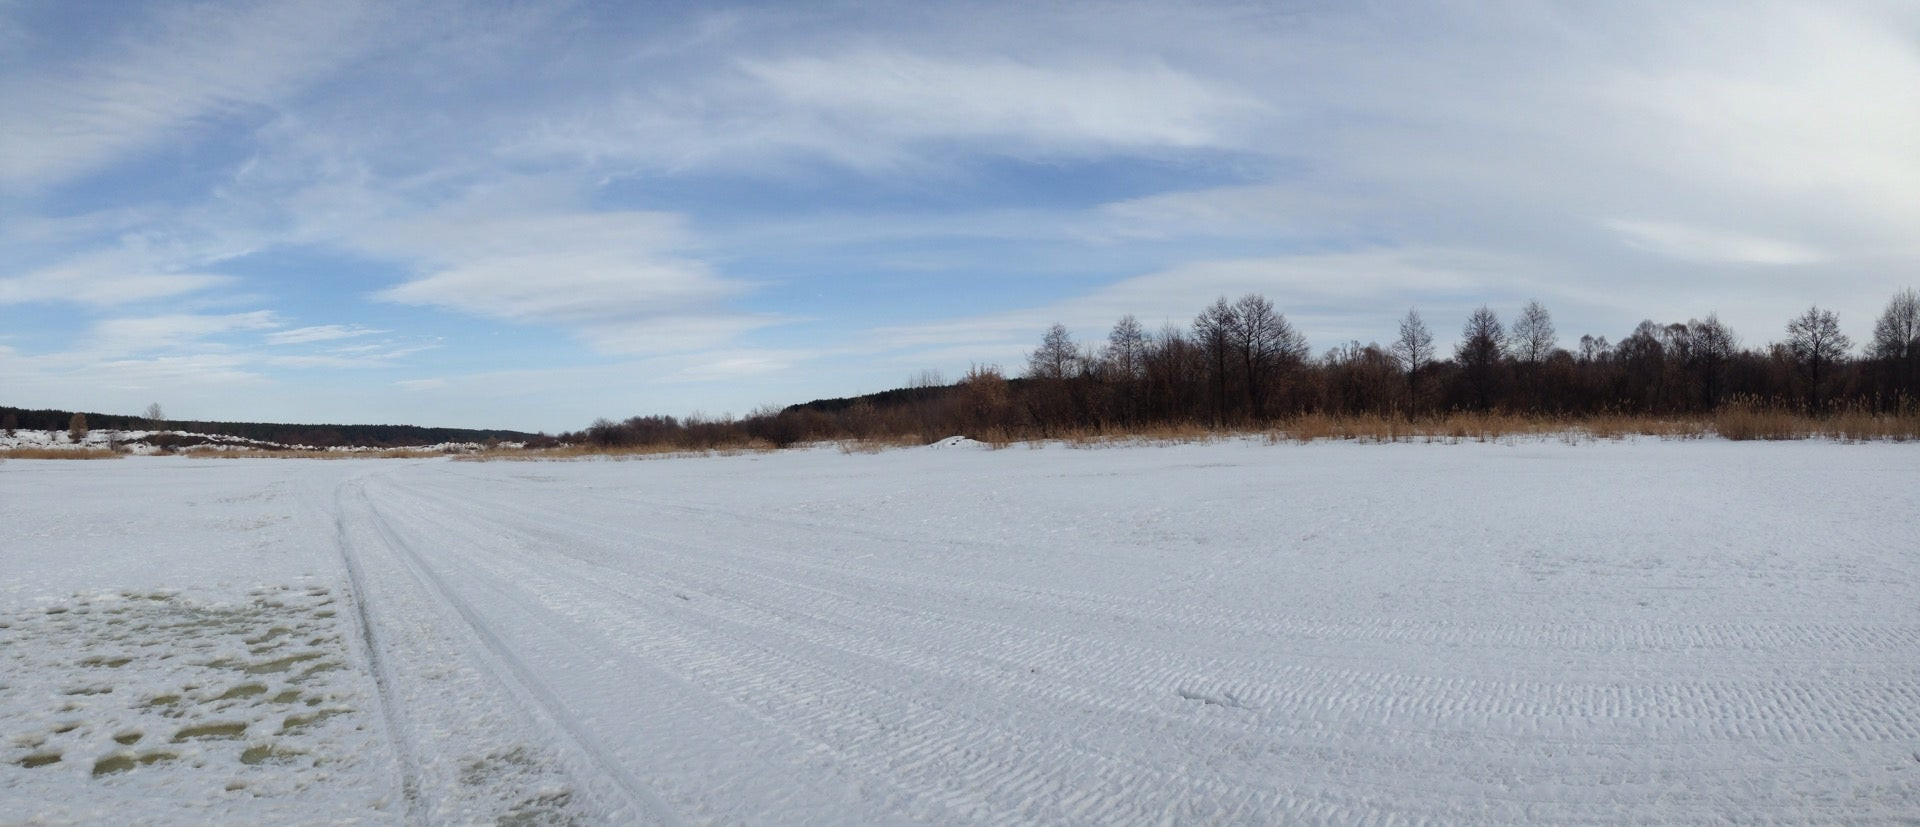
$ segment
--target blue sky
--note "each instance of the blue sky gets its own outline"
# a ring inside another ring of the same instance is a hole
[[[1094,342],[1123,314],[1181,326],[1216,296],[1264,292],[1319,350],[1386,338],[1413,305],[1446,342],[1482,302],[1509,318],[1530,298],[1552,310],[1563,342],[1718,312],[1750,346],[1778,339],[1789,317],[1818,302],[1861,341],[1888,298],[1920,277],[1920,5],[1902,2],[967,3],[283,2],[216,3],[0,1],[0,404],[133,413],[158,400],[174,418],[424,424],[556,431],[640,413],[717,414],[892,388],[929,369],[955,378],[976,362],[1016,370],[1053,321]]]

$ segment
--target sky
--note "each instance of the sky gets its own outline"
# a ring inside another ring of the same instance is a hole
[[[1417,307],[1444,347],[1482,303],[1510,320],[1529,299],[1551,310],[1562,344],[1716,313],[1751,347],[1782,339],[1789,318],[1819,304],[1860,344],[1890,297],[1920,278],[1920,3],[1750,0],[1168,3],[804,3],[0,0],[0,404],[135,414],[157,401],[173,419],[410,424],[558,432],[639,414],[718,416],[885,389],[994,364],[1015,375],[1053,322],[1091,346],[1129,312],[1151,330],[1184,326],[1215,297],[1263,293],[1320,351],[1352,341],[1389,341],[1406,310]]]

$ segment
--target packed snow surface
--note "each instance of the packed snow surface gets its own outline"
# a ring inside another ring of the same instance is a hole
[[[1226,443],[1149,447],[790,452],[618,462],[145,459],[0,462],[0,822],[207,822],[1284,823],[1845,822],[1914,819],[1920,803],[1920,445],[1700,442],[1395,445]]]

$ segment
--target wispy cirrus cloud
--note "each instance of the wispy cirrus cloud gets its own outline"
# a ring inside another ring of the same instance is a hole
[[[281,324],[276,313],[262,310],[243,313],[214,315],[194,314],[177,314],[143,317],[115,318],[98,321],[91,326],[87,341],[89,349],[112,353],[138,353],[177,346],[231,333],[275,328]]]
[[[164,270],[153,257],[140,251],[121,248],[110,248],[82,254],[58,264],[9,277],[0,277],[0,305],[61,302],[106,307],[194,293],[233,283],[234,277],[215,273]]]
[[[8,128],[0,131],[0,190],[44,186],[85,174],[140,150],[201,118],[217,117],[239,107],[269,103],[313,81],[354,54],[357,35],[367,21],[367,3],[349,0],[325,3],[279,2],[233,6],[201,4],[126,9],[129,18],[153,18],[93,45],[83,57],[40,71],[0,77],[0,100],[7,100]]]
[[[681,217],[669,213],[641,211],[583,211],[561,204],[518,206],[491,196],[467,201],[428,216],[370,233],[358,241],[365,249],[409,261],[421,275],[374,294],[380,301],[427,306],[509,322],[554,326],[573,332],[608,354],[667,352],[720,345],[749,330],[776,322],[774,318],[728,310],[725,301],[747,292],[752,285],[722,277],[688,251],[697,244]]]
[[[1604,222],[1607,227],[1619,233],[1629,246],[1682,260],[1709,263],[1776,265],[1798,265],[1820,262],[1826,257],[1818,251],[1801,244],[1740,233],[1661,222],[1613,219]]]
[[[783,159],[820,160],[869,173],[986,153],[1039,159],[1108,157],[1144,153],[1243,149],[1256,139],[1255,125],[1268,115],[1269,105],[1231,79],[1194,74],[1155,60],[1116,55],[1079,59],[1016,57],[985,50],[935,56],[892,47],[847,51],[824,43],[820,52],[742,58],[682,84],[617,92],[615,106],[553,118],[515,144],[515,152],[633,162],[666,169],[711,169],[716,165],[762,164]]]
[[[791,133],[820,141],[819,149],[839,154],[880,141],[911,142],[986,141],[1005,151],[1073,154],[1241,145],[1249,117],[1267,107],[1257,98],[1217,79],[1207,79],[1151,61],[1041,62],[986,55],[963,58],[937,58],[901,52],[869,51],[857,53],[746,61],[740,67],[788,119],[811,126]]]
[[[274,345],[294,345],[341,340],[385,333],[389,331],[356,325],[345,325],[331,324],[304,327],[275,332],[265,337],[266,343]]]

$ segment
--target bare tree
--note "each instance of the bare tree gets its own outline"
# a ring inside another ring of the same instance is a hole
[[[1618,367],[1617,378],[1620,383],[1616,397],[1643,412],[1653,411],[1667,395],[1666,381],[1668,377],[1667,364],[1666,328],[1648,319],[1640,322],[1632,333],[1620,340],[1615,346],[1614,360]]]
[[[162,406],[157,402],[153,402],[145,409],[144,418],[150,430],[158,431],[164,428],[165,416]]]
[[[1047,380],[1064,380],[1077,374],[1080,355],[1068,331],[1063,325],[1056,323],[1050,327],[1044,336],[1041,346],[1029,355],[1028,378]]]
[[[18,419],[14,412],[9,411],[2,417],[0,417],[0,430],[3,430],[6,436],[11,437],[16,435],[16,431],[18,427]]]
[[[1888,401],[1893,402],[1904,395],[1910,401],[1920,393],[1920,294],[1909,288],[1894,295],[1875,326],[1873,339],[1868,349],[1868,355],[1878,362],[1885,379]]]
[[[1133,314],[1127,314],[1115,323],[1099,359],[1102,374],[1110,383],[1110,410],[1124,423],[1131,425],[1140,420],[1143,403],[1142,387],[1147,373],[1146,364],[1149,345],[1146,334]]]
[[[1207,395],[1204,388],[1208,371],[1205,353],[1180,328],[1169,323],[1150,340],[1145,360],[1145,407],[1147,417],[1170,420],[1196,416],[1195,405],[1206,401]]]
[[[1270,380],[1279,379],[1275,374],[1304,362],[1308,356],[1307,343],[1266,298],[1257,294],[1247,294],[1235,303],[1232,323],[1228,327],[1230,342],[1240,357],[1247,393],[1247,409],[1250,417],[1258,421],[1266,413]]]
[[[1102,356],[1102,362],[1113,377],[1128,381],[1138,379],[1143,375],[1147,347],[1146,334],[1136,318],[1131,314],[1127,314],[1118,321],[1110,333],[1107,344]]]
[[[1513,325],[1512,336],[1512,348],[1515,359],[1533,368],[1546,361],[1557,345],[1556,333],[1550,314],[1542,304],[1536,300],[1528,302]]]
[[[1204,355],[1209,367],[1209,377],[1213,390],[1213,422],[1217,426],[1223,422],[1227,408],[1227,371],[1233,331],[1239,324],[1235,307],[1223,296],[1197,316],[1193,324],[1194,339]]]
[[[1605,336],[1594,336],[1589,334],[1581,337],[1578,361],[1583,364],[1590,364],[1605,360],[1613,349]]]
[[[1456,347],[1456,355],[1478,407],[1483,410],[1491,409],[1494,390],[1503,357],[1506,350],[1506,334],[1495,313],[1484,305],[1473,312],[1463,329],[1462,340]]]
[[[89,433],[88,424],[83,413],[74,413],[69,422],[68,434],[71,441],[77,443],[84,439]]]
[[[1065,327],[1056,323],[1049,328],[1040,346],[1029,355],[1027,377],[1034,384],[1024,400],[1032,419],[1046,433],[1069,426],[1074,420],[1084,418],[1085,404],[1083,383],[1079,381],[1084,373],[1085,360]]]
[[[1392,352],[1406,376],[1410,401],[1409,414],[1418,408],[1418,378],[1421,371],[1433,362],[1435,351],[1431,333],[1415,309],[1410,308],[1406,316],[1400,322],[1398,335],[1392,346]]]
[[[1550,314],[1538,300],[1529,300],[1513,325],[1509,343],[1512,356],[1517,363],[1522,399],[1529,408],[1538,409],[1544,405],[1545,397],[1539,375],[1542,367],[1556,347],[1557,340]]]
[[[1841,332],[1835,314],[1813,306],[1805,313],[1791,321],[1787,327],[1788,336],[1787,347],[1797,366],[1808,376],[1810,408],[1818,413],[1822,406],[1821,392],[1825,381],[1829,379],[1833,366],[1844,357],[1851,346],[1851,340]]]
[[[1711,409],[1718,405],[1723,389],[1726,366],[1735,355],[1738,347],[1737,339],[1731,330],[1718,320],[1717,313],[1710,313],[1705,320],[1690,320],[1690,355],[1702,394],[1704,407]]]

